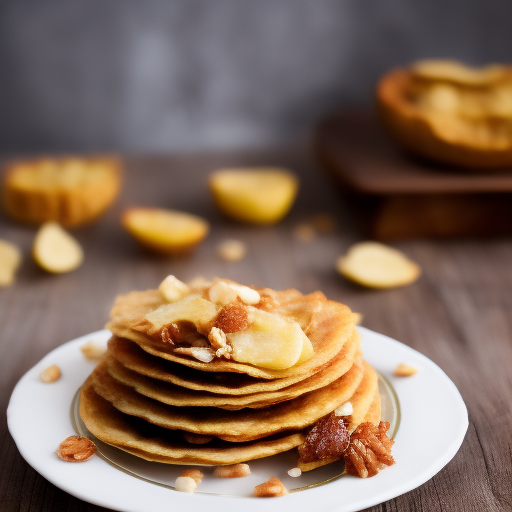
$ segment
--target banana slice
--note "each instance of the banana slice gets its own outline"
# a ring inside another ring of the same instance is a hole
[[[179,254],[191,251],[205,238],[209,231],[209,225],[207,221],[197,216],[182,212],[171,210],[152,208],[131,208],[122,215],[122,224],[131,235],[144,246],[154,251],[165,254]]]
[[[84,257],[83,251],[79,243],[57,223],[53,222],[48,222],[42,226],[37,233],[33,246],[33,256],[36,263],[45,270],[52,273],[65,273],[70,272],[76,269],[82,264]]]
[[[246,223],[267,225],[277,223],[288,213],[295,199],[298,189],[298,181],[295,175],[285,169],[275,168],[253,168],[249,169],[228,169],[215,172],[210,178],[210,187],[216,204],[220,211],[229,217]]]
[[[338,272],[350,280],[367,287],[380,289],[404,286],[412,283],[418,279],[421,273],[421,267],[406,257],[402,252],[382,244],[374,242],[361,242],[350,247],[346,255],[339,258],[336,265]]]
[[[5,240],[0,239],[0,287],[6,287],[12,285],[14,281],[16,272],[21,262],[22,258],[20,249],[15,245]]]

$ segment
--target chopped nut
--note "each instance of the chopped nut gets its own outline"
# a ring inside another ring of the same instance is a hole
[[[377,474],[379,470],[386,465],[391,467],[395,462],[391,452],[391,448],[394,443],[386,434],[390,423],[381,421],[378,427],[369,422],[361,423],[352,434],[350,438],[350,444],[344,455],[346,472],[351,475],[357,476],[361,478],[371,477]]]
[[[343,417],[331,414],[320,419],[309,432],[303,444],[298,447],[299,457],[299,463],[305,463],[338,457],[342,457],[350,442],[350,437]]]
[[[221,258],[226,261],[231,262],[236,262],[242,260],[245,256],[247,252],[247,247],[243,242],[236,240],[226,240],[217,245],[217,250]]]
[[[40,374],[40,380],[46,383],[51,383],[56,381],[60,378],[62,374],[60,369],[57,365],[53,365],[43,370]]]
[[[249,310],[245,305],[238,302],[230,302],[223,307],[218,314],[215,320],[215,327],[226,333],[232,333],[246,330],[251,325],[251,316]]]
[[[224,466],[219,466],[214,469],[213,476],[221,478],[238,478],[245,477],[250,475],[250,468],[248,464],[240,463],[239,464]]]
[[[231,359],[231,355],[233,351],[232,347],[228,345],[225,346],[218,349],[217,349],[215,353],[218,358],[224,357],[226,359]]]
[[[229,283],[222,281],[218,281],[209,289],[209,300],[215,303],[225,304],[236,301],[237,299],[246,304],[253,305],[260,302],[260,294],[255,290],[246,286],[240,285],[233,283]]]
[[[202,435],[189,432],[184,432],[183,435],[184,439],[188,442],[192,444],[205,444],[209,442],[214,438],[211,436]]]
[[[97,449],[94,443],[89,438],[75,435],[76,436],[71,436],[64,440],[59,446],[56,452],[58,457],[67,462],[83,462],[91,458],[96,453]]]
[[[215,349],[223,347],[227,344],[225,332],[217,327],[212,327],[212,328],[208,336],[211,346]]]
[[[293,468],[288,471],[288,475],[295,478],[301,476],[302,472],[300,468],[296,467],[297,468]]]
[[[274,297],[268,294],[264,293],[262,293],[260,302],[256,305],[257,308],[265,311],[270,312],[274,309],[278,307],[280,305],[278,300]]]
[[[86,358],[90,360],[101,359],[105,356],[106,352],[106,348],[94,340],[90,340],[85,344],[80,347],[81,351]]]
[[[346,402],[337,408],[336,408],[334,412],[335,416],[349,416],[353,414],[353,407],[351,403],[352,402]]]
[[[196,483],[196,486],[200,484],[204,477],[204,475],[200,470],[196,469],[186,469],[188,470],[184,470],[181,474],[180,477],[189,477],[193,479]]]
[[[417,373],[418,369],[404,363],[400,363],[396,368],[394,372],[395,377],[396,376],[403,377],[411,376]]]
[[[215,356],[215,352],[211,348],[197,347],[185,347],[179,348],[174,349],[174,352],[185,355],[193,357],[198,360],[202,362],[207,363],[211,362]]]
[[[175,490],[181,492],[189,493],[193,493],[197,488],[197,484],[195,480],[191,477],[187,476],[181,476],[176,479],[175,484]]]
[[[257,497],[276,497],[283,496],[289,494],[288,490],[278,478],[271,478],[266,482],[259,485],[255,487],[254,496]]]
[[[180,300],[191,293],[190,288],[186,284],[179,280],[173,275],[168,275],[162,282],[159,286],[159,290],[164,298],[168,302],[175,302]]]
[[[300,224],[295,227],[294,231],[294,235],[296,239],[302,242],[307,243],[311,242],[315,236],[315,230],[313,225],[304,223],[305,224]]]

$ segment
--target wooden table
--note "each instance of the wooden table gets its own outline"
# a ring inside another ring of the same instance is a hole
[[[360,239],[353,213],[346,208],[337,192],[305,150],[293,149],[287,151],[159,157],[126,157],[125,187],[118,202],[99,223],[75,232],[85,249],[85,264],[71,275],[48,275],[37,268],[29,255],[35,229],[18,226],[0,216],[0,237],[14,241],[23,248],[25,259],[14,287],[0,290],[0,408],[5,412],[11,391],[20,377],[51,349],[73,338],[102,328],[115,295],[134,289],[154,287],[170,272],[185,280],[201,274],[207,277],[217,275],[249,283],[280,288],[295,287],[306,293],[320,288],[329,298],[344,302],[364,316],[363,325],[399,340],[428,356],[443,368],[459,388],[468,407],[470,419],[469,431],[459,453],[438,475],[414,491],[371,509],[375,511],[512,511],[512,373],[509,368],[512,361],[512,240],[504,239],[431,242],[427,240],[396,244],[423,267],[423,277],[412,286],[388,291],[373,291],[354,286],[336,274],[333,261],[352,243]],[[279,226],[266,228],[246,227],[226,222],[216,212],[207,188],[207,173],[222,166],[272,164],[289,166],[300,174],[302,186],[298,200],[290,216]],[[212,233],[190,258],[177,260],[154,257],[140,250],[119,225],[120,211],[130,205],[152,205],[180,209],[206,216],[212,223]],[[43,479],[22,459],[7,430],[5,414],[0,421],[0,508],[1,512],[91,511],[100,509],[68,495]],[[293,226],[319,212],[329,212],[338,219],[338,231],[305,244],[293,236]],[[250,249],[246,259],[238,263],[223,263],[215,253],[216,244],[228,237],[245,241]],[[443,418],[426,409],[425,418],[435,429],[443,428]]]

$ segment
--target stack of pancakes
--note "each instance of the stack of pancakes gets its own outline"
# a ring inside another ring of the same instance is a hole
[[[376,372],[361,357],[359,335],[355,326],[357,317],[347,306],[327,300],[320,292],[304,295],[295,290],[276,291],[260,288],[260,295],[272,298],[272,312],[299,322],[314,347],[314,356],[305,362],[283,370],[272,370],[221,358],[206,363],[173,351],[172,347],[133,328],[147,314],[165,303],[159,291],[134,292],[118,297],[111,313],[111,321],[107,326],[113,333],[106,356],[81,388],[80,414],[88,429],[100,440],[144,459],[174,464],[231,464],[269,456],[295,447],[303,443],[310,426],[349,400],[353,407],[349,430],[366,421],[379,423],[381,405]]]

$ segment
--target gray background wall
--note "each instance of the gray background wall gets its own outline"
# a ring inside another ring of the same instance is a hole
[[[116,149],[131,152],[189,150],[277,145],[305,139],[314,120],[333,109],[352,106],[371,106],[374,81],[388,68],[426,57],[454,57],[476,64],[491,61],[512,62],[512,2],[491,0],[148,0],[0,0],[0,151],[93,150]]]

